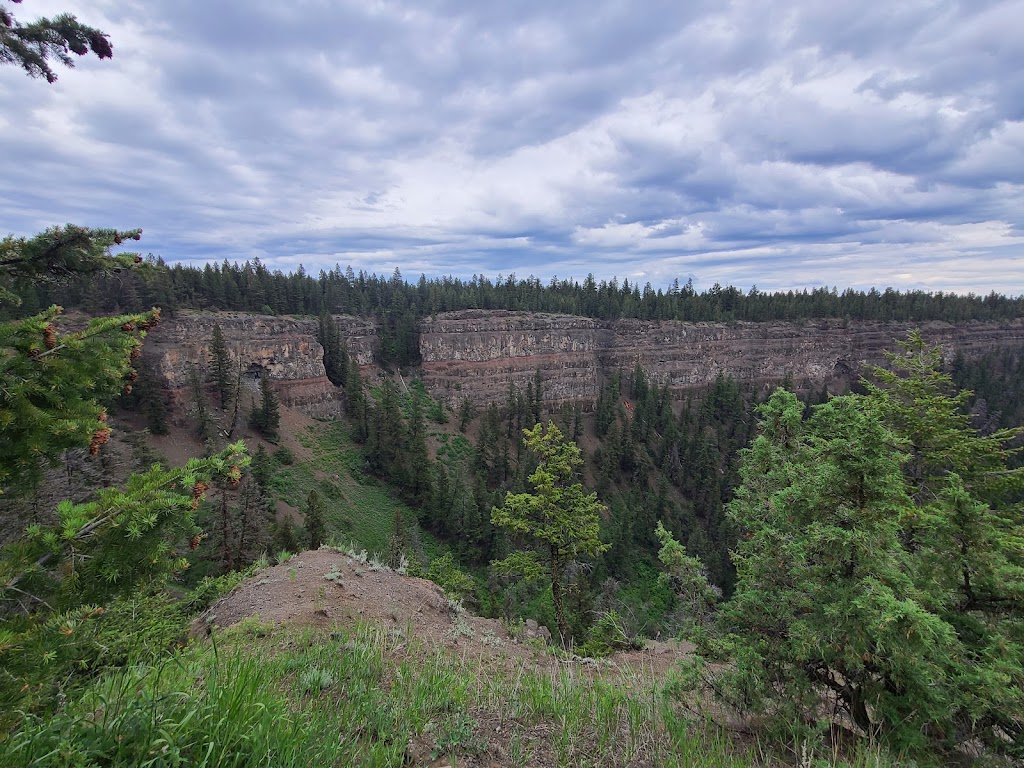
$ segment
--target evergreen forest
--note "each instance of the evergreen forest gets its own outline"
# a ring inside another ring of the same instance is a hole
[[[257,259],[199,266],[177,263],[167,266],[160,257],[146,256],[141,269],[113,274],[96,273],[70,284],[26,283],[18,286],[20,305],[0,310],[0,317],[29,313],[52,304],[99,313],[141,311],[157,305],[170,314],[181,308],[297,315],[342,314],[376,317],[381,323],[383,361],[407,366],[418,362],[417,320],[437,313],[470,309],[563,313],[607,320],[623,318],[696,322],[758,322],[830,318],[856,320],[918,322],[934,321],[1007,320],[1024,316],[1024,297],[1008,297],[994,292],[984,296],[914,291],[821,288],[771,293],[717,285],[698,293],[690,281],[661,288],[613,279],[598,281],[590,274],[583,281],[553,278],[546,284],[536,277],[498,276],[419,278],[414,284],[406,281],[397,267],[389,277],[338,266],[313,277],[300,266],[293,274],[269,269]]]

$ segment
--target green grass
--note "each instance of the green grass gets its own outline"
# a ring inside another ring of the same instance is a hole
[[[459,434],[453,435],[446,432],[434,432],[430,435],[438,442],[437,458],[445,461],[449,466],[460,465],[468,461],[472,455],[472,447],[468,439],[463,435]]]
[[[569,665],[541,671],[514,660],[487,666],[478,658],[420,644],[411,626],[386,628],[364,625],[331,631],[284,628],[252,618],[214,636],[216,643],[195,644],[160,663],[140,664],[106,673],[51,717],[28,718],[10,738],[0,742],[0,764],[14,766],[353,766],[370,768],[430,764],[442,757],[454,766],[477,760],[484,764],[578,766],[746,766],[774,764],[773,756],[741,742],[679,702],[662,682],[627,673],[615,680],[595,679],[591,668]],[[882,768],[896,763],[867,751],[848,762],[814,756],[814,766],[849,765]]]
[[[325,505],[328,539],[346,543],[350,542],[371,552],[385,552],[396,512],[409,525],[417,519],[415,511],[398,499],[385,484],[361,471],[363,462],[358,445],[353,442],[346,426],[339,422],[329,422],[309,427],[296,437],[299,443],[310,450],[315,459],[307,462],[297,459],[295,463],[278,467],[272,479],[272,487],[276,497],[299,509],[303,508],[309,491],[316,488]]]

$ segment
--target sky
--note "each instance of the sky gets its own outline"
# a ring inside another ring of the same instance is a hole
[[[772,290],[824,286],[1024,294],[1024,0],[857,0],[632,0],[460,0],[29,0],[17,5],[1,1],[21,22],[66,11],[110,34],[114,60],[81,59],[51,86],[11,65],[0,67],[0,234],[28,235],[57,224],[144,229],[140,250],[190,263],[259,258],[272,269],[317,271],[342,266],[390,275],[397,266],[407,279],[452,275],[625,279],[664,288],[674,280]]]

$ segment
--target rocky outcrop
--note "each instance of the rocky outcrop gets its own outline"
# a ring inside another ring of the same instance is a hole
[[[884,353],[913,328],[920,328],[927,341],[941,345],[949,356],[959,352],[969,355],[1004,346],[1024,347],[1024,320],[1001,323],[887,323],[832,320],[797,322],[735,323],[695,323],[631,320],[602,321],[575,316],[475,310],[437,315],[421,323],[422,375],[429,391],[454,406],[467,395],[476,405],[504,401],[511,383],[523,389],[540,368],[543,379],[543,399],[550,409],[562,401],[582,399],[587,404],[596,398],[602,378],[619,369],[628,374],[638,361],[656,383],[678,393],[713,382],[720,372],[749,383],[775,383],[787,378],[816,383],[857,377],[865,364],[884,363]]]
[[[314,416],[329,417],[338,413],[338,390],[326,377],[323,348],[317,340],[318,319],[231,313],[182,312],[158,325],[146,341],[145,349],[173,399],[180,401],[188,397],[190,373],[193,367],[203,370],[209,367],[211,342],[214,324],[220,325],[229,353],[236,364],[240,361],[244,387],[251,392],[260,378],[269,377],[282,402]],[[375,321],[349,316],[334,316],[343,340],[361,365],[372,364],[378,339]]]
[[[832,320],[796,322],[736,323],[694,323],[630,320],[604,321],[576,316],[504,311],[473,310],[435,315],[420,321],[421,376],[431,394],[456,408],[465,396],[479,406],[506,400],[510,384],[524,390],[539,368],[543,378],[543,400],[549,410],[566,401],[582,401],[586,409],[593,405],[603,380],[619,369],[627,375],[638,361],[655,382],[678,393],[713,382],[720,372],[751,384],[773,384],[790,376],[797,384],[855,380],[866,364],[878,364],[912,328],[919,327],[929,342],[941,344],[949,356],[961,351],[969,356],[1001,347],[1024,348],[1024,320],[995,323],[887,323]],[[326,379],[321,345],[316,341],[317,319],[226,313],[185,312],[163,322],[145,344],[167,386],[176,398],[187,398],[191,366],[208,366],[213,325],[219,322],[232,357],[241,361],[244,380],[253,391],[259,378],[269,375],[283,402],[317,416],[331,416],[338,412],[337,389]],[[372,365],[379,340],[375,320],[336,315],[341,337],[362,366]]]
[[[468,397],[477,405],[505,401],[511,383],[524,390],[538,368],[542,371],[544,401],[550,404],[568,400],[592,401],[597,397],[601,353],[611,342],[614,335],[597,320],[576,316],[480,310],[441,314],[421,321],[420,346],[423,379],[430,393],[456,407],[463,397]]]

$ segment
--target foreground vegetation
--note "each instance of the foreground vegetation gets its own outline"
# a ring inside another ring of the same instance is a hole
[[[252,619],[169,657],[137,663],[100,675],[54,717],[30,717],[16,734],[0,745],[0,761],[5,765],[108,766],[396,766],[448,758],[452,764],[552,765],[567,766],[748,766],[777,760],[785,754],[766,752],[755,742],[744,743],[720,728],[692,699],[680,696],[674,677],[652,681],[640,670],[628,671],[620,678],[592,666],[565,664],[542,670],[521,662],[490,664],[417,643],[414,627],[383,628],[364,625],[330,632],[274,627]],[[804,764],[886,766],[897,762],[867,747],[846,761],[806,744],[795,746]]]

